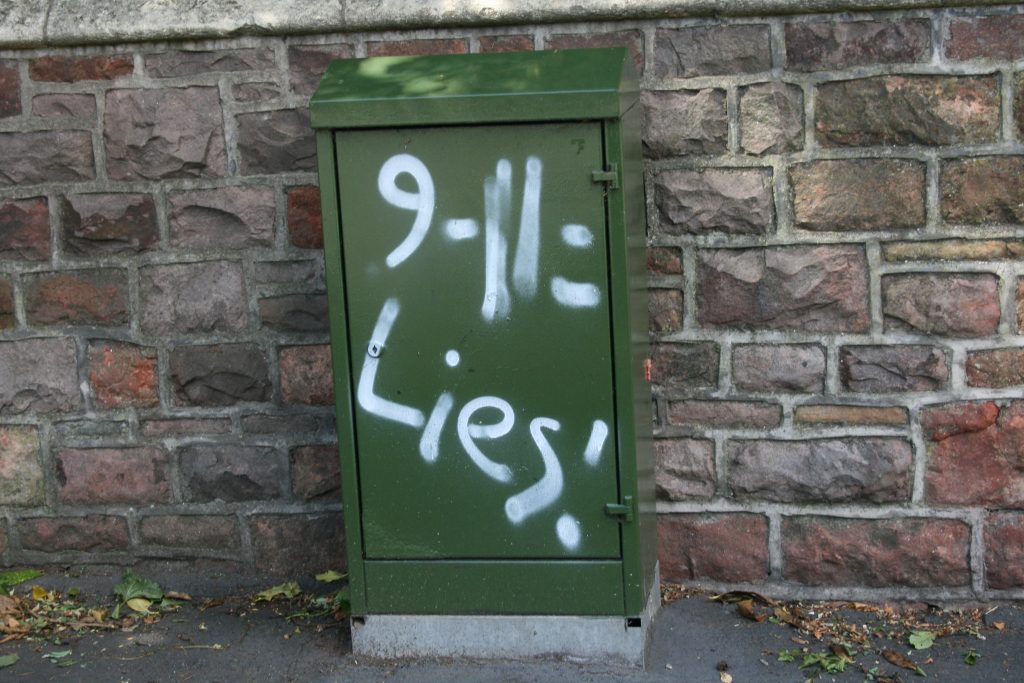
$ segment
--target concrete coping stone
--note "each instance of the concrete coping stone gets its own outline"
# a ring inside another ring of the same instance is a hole
[[[385,30],[410,30],[464,26],[475,27],[611,20],[631,20],[890,10],[1006,4],[1006,0],[783,0],[339,0],[332,2],[317,0],[113,0],[0,0],[0,48],[26,48],[131,42],[155,40],[191,40],[253,35],[278,35]]]

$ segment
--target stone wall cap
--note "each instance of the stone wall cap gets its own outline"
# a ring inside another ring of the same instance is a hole
[[[403,30],[463,26],[485,26],[609,20],[635,20],[665,18],[743,16],[827,12],[845,12],[1007,4],[1002,0],[743,0],[519,0],[511,3],[487,0],[344,0],[329,3],[321,0],[110,0],[98,4],[93,0],[0,0],[0,48],[22,48],[164,40],[220,38],[244,35],[278,35],[399,29]]]

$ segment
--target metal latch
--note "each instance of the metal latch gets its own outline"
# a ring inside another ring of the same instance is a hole
[[[620,186],[618,165],[612,162],[607,169],[596,170],[592,171],[592,181],[595,183],[604,183],[608,185],[609,189],[618,189]]]
[[[632,496],[623,496],[623,504],[613,503],[607,503],[605,506],[605,511],[608,516],[618,518],[619,523],[632,522],[634,515],[634,504]]]

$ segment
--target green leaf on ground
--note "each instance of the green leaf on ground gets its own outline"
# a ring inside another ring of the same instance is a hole
[[[42,654],[42,658],[50,660],[51,662],[55,662],[68,657],[72,654],[72,650],[66,650],[62,651],[56,651]]]
[[[7,593],[16,585],[43,575],[43,572],[35,569],[24,569],[4,572],[0,572],[0,591]]]
[[[19,654],[13,653],[8,655],[0,656],[0,669],[12,666],[19,661]]]
[[[916,650],[926,649],[930,648],[934,643],[936,636],[935,632],[920,630],[922,631],[912,631],[909,637],[909,642]]]
[[[965,664],[972,666],[976,664],[978,660],[982,655],[974,649],[970,648],[964,655],[964,660]]]
[[[314,575],[317,581],[327,583],[339,581],[347,576],[347,574],[340,573],[333,570],[329,570],[322,573]]]
[[[269,602],[281,598],[289,599],[298,596],[302,592],[297,582],[288,582],[271,587],[258,593],[253,597],[253,602],[261,602],[265,601]]]
[[[120,597],[123,602],[138,598],[143,598],[154,601],[161,600],[164,595],[162,588],[154,581],[135,575],[130,569],[126,569],[120,582],[113,587],[114,594]]]

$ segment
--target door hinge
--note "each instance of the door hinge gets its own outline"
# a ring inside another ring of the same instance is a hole
[[[603,183],[607,185],[609,189],[619,189],[620,186],[618,165],[612,162],[607,169],[596,170],[592,171],[592,181],[595,183]]]
[[[632,522],[634,517],[634,501],[632,496],[623,496],[623,503],[607,503],[605,506],[605,511],[607,515],[618,519],[620,523]]]

